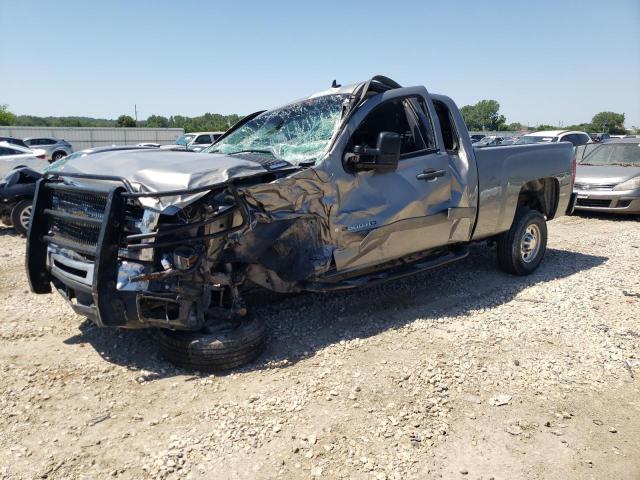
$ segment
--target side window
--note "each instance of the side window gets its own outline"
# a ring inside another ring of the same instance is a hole
[[[590,140],[590,138],[588,135],[584,134],[581,134],[579,135],[580,141],[579,145],[583,145],[587,144]]]
[[[0,156],[13,155],[15,154],[15,151],[11,149],[4,147],[0,147]]]
[[[37,139],[29,139],[31,140],[26,140],[25,143],[29,146],[33,146],[38,144],[37,141]]]
[[[398,133],[402,138],[401,155],[408,154],[434,147],[433,136],[429,134],[429,130],[423,119],[424,113],[420,112],[420,105],[418,100],[414,97],[390,100],[378,106],[369,114],[352,135],[350,143],[351,148],[357,145],[369,147],[376,147],[379,134],[383,132],[391,132]]]
[[[444,147],[448,151],[454,152],[459,150],[459,143],[458,138],[459,138],[456,126],[450,111],[444,103],[436,100],[434,101],[434,105],[439,121],[444,143]]]
[[[56,143],[56,141],[51,139],[41,139],[40,141],[40,145],[52,145]]]
[[[211,143],[211,140],[209,135],[202,135],[198,136],[194,143],[199,144],[207,144]]]
[[[578,135],[574,134],[570,134],[563,136],[560,141],[566,142],[570,142],[575,146],[579,145]]]

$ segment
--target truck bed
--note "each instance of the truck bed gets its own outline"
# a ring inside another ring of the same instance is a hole
[[[564,212],[569,204],[572,188],[572,171],[573,145],[567,142],[555,143],[473,148],[478,172],[478,212],[473,240],[480,240],[508,230],[511,225],[518,202],[519,193],[526,183],[538,179],[549,178],[557,183],[558,198],[556,211]]]

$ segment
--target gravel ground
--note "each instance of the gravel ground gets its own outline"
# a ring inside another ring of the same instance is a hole
[[[272,332],[268,349],[256,362],[227,375],[201,375],[177,369],[159,357],[151,331],[99,330],[72,313],[58,295],[31,295],[23,272],[24,241],[7,230],[0,231],[2,267],[0,277],[0,478],[194,478],[337,478],[412,479],[416,478],[529,479],[640,479],[640,220],[576,216],[550,222],[550,246],[541,268],[531,277],[516,278],[497,271],[494,250],[479,246],[462,262],[394,283],[350,293],[296,296],[254,307],[254,313],[266,317]]]

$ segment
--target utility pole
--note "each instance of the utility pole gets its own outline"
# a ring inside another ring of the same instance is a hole
[[[137,128],[138,119],[137,104],[134,104],[134,111],[136,126]]]

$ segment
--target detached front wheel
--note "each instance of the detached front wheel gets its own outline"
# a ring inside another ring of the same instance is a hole
[[[265,348],[266,330],[263,322],[252,317],[241,319],[240,323],[207,326],[202,331],[172,331],[160,328],[158,334],[160,351],[166,359],[177,366],[191,370],[206,371],[220,371],[229,370],[253,361]]]
[[[543,258],[546,251],[547,237],[547,227],[545,218],[540,212],[526,208],[518,208],[513,223],[509,231],[505,232],[498,237],[497,246],[498,265],[506,272],[516,275],[527,275],[536,270]]]

